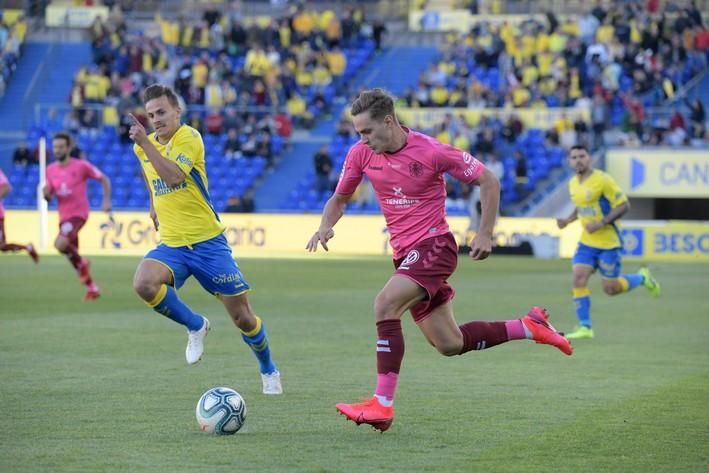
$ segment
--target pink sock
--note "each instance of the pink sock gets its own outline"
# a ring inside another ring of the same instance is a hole
[[[505,321],[505,327],[509,340],[513,340],[526,339],[526,333],[522,321],[518,319]]]
[[[377,374],[377,383],[375,391],[375,395],[384,397],[388,400],[393,400],[394,398],[397,385],[398,381],[398,374],[391,372],[385,374]]]

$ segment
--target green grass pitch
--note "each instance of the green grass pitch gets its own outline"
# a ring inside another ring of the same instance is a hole
[[[179,293],[196,310],[208,316],[213,324],[202,362],[188,367],[183,359],[186,335],[183,329],[146,308],[132,292],[131,279],[139,258],[93,258],[93,271],[104,297],[92,303],[81,303],[83,291],[65,259],[45,256],[38,267],[25,256],[1,255],[0,270],[0,472],[459,472],[709,472],[709,268],[702,264],[658,264],[651,267],[663,286],[663,297],[653,300],[643,288],[617,298],[603,295],[596,276],[591,285],[596,340],[574,342],[575,354],[567,358],[551,347],[520,341],[459,357],[444,358],[428,345],[407,314],[403,325],[407,343],[392,429],[383,434],[349,422],[335,412],[334,403],[371,396],[375,375],[373,299],[391,273],[391,262],[385,258],[242,259],[238,261],[252,287],[251,302],[266,323],[276,361],[283,375],[284,396],[262,396],[256,362],[219,304],[192,280]],[[480,264],[463,259],[451,282],[457,290],[455,305],[458,322],[519,317],[535,304],[549,308],[556,328],[569,330],[574,324],[569,262],[494,256]],[[218,384],[232,387],[244,395],[248,411],[245,428],[233,437],[216,437],[200,433],[193,410],[202,392]]]

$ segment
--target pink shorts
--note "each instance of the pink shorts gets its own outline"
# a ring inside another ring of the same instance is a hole
[[[83,227],[86,222],[86,219],[79,217],[71,217],[59,223],[60,234],[68,239],[78,250],[79,244],[78,236],[79,230]]]
[[[415,282],[426,290],[429,297],[409,308],[415,322],[421,322],[435,309],[453,299],[456,291],[447,283],[447,279],[451,276],[457,267],[458,255],[458,246],[453,235],[449,232],[445,234],[423,240],[410,249],[406,257],[394,260],[395,274],[407,277]]]

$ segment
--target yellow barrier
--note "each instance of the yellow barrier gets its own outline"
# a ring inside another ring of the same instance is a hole
[[[441,123],[448,114],[457,117],[462,115],[470,126],[475,126],[483,116],[490,117],[496,117],[505,122],[511,115],[516,115],[527,128],[550,129],[563,114],[574,122],[580,119],[586,122],[590,122],[590,111],[585,108],[556,108],[542,109],[522,108],[514,109],[492,108],[478,109],[456,108],[402,108],[397,110],[397,116],[404,124],[415,128],[421,125],[431,125]]]
[[[306,256],[305,245],[319,225],[320,215],[264,214],[224,214],[220,217],[227,227],[225,235],[237,258],[241,256]],[[678,222],[626,221],[622,231],[626,244],[626,256],[649,260],[684,261],[698,261],[709,262],[709,222]],[[115,223],[109,222],[105,214],[95,210],[80,235],[80,250],[86,254],[119,255],[142,255],[158,244],[158,237],[146,212],[115,212]],[[336,236],[330,243],[330,253],[341,256],[374,255],[391,255],[388,233],[382,216],[345,215],[335,228]],[[580,226],[577,222],[561,232],[556,226],[554,218],[503,218],[498,221],[494,231],[494,239],[497,245],[516,246],[535,237],[546,236],[559,239],[559,257],[569,258],[573,255],[580,235]],[[8,241],[38,243],[39,227],[38,214],[34,211],[6,211],[5,223]],[[465,217],[449,217],[449,225],[459,244],[468,244],[472,235],[468,230],[469,219]],[[56,233],[58,222],[56,212],[49,212],[50,240]],[[42,253],[56,253],[51,247],[43,249]]]
[[[303,255],[305,245],[319,225],[320,215],[266,214],[221,214],[221,220],[226,226],[225,235],[236,256],[267,255]],[[109,254],[142,255],[159,243],[159,239],[146,212],[114,212],[114,224],[101,211],[94,211],[80,234],[80,250],[87,254]],[[351,255],[390,255],[389,237],[383,216],[346,215],[335,227],[336,236],[329,244],[332,254]],[[526,218],[501,218],[495,229],[495,241],[500,245],[518,245],[526,235],[548,235],[560,238],[561,233],[556,227],[554,219]],[[38,217],[36,211],[8,211],[6,215],[6,230],[9,241],[37,241],[39,233]],[[450,217],[449,222],[451,230],[460,244],[468,243],[472,235],[468,231],[469,218],[464,217]],[[58,221],[56,212],[50,212],[48,221],[51,240],[56,233]],[[562,255],[571,253],[562,249]],[[54,251],[50,246],[47,251]]]
[[[646,222],[639,224],[629,220],[624,226],[622,232],[625,244],[625,255],[631,257],[637,257],[648,260],[660,261],[709,262],[709,222],[682,222],[678,221],[664,222]]]
[[[709,153],[703,150],[685,150],[663,149],[658,150],[622,149],[615,149],[607,151],[606,158],[607,172],[613,176],[621,187],[627,190],[628,196],[649,197],[670,197],[703,198],[709,197]]]
[[[226,226],[225,235],[236,256],[245,255],[274,255],[303,254],[307,241],[319,225],[320,215],[221,214],[220,218]],[[81,251],[87,254],[143,255],[160,241],[147,212],[114,212],[114,223],[110,222],[105,213],[94,211],[79,235]],[[366,216],[347,216],[336,228],[337,237],[332,243],[332,250],[339,253],[359,255],[384,254],[388,244],[388,235],[385,231],[384,217]],[[7,211],[5,221],[8,241],[38,241],[39,229],[38,214],[34,211]],[[58,228],[57,212],[49,212],[50,241],[54,237]]]

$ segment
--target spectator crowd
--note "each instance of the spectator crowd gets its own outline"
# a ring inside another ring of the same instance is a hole
[[[22,45],[26,36],[27,26],[22,14],[16,10],[4,10],[0,9],[0,98],[4,95],[9,81],[17,66],[17,63],[21,55]]]

